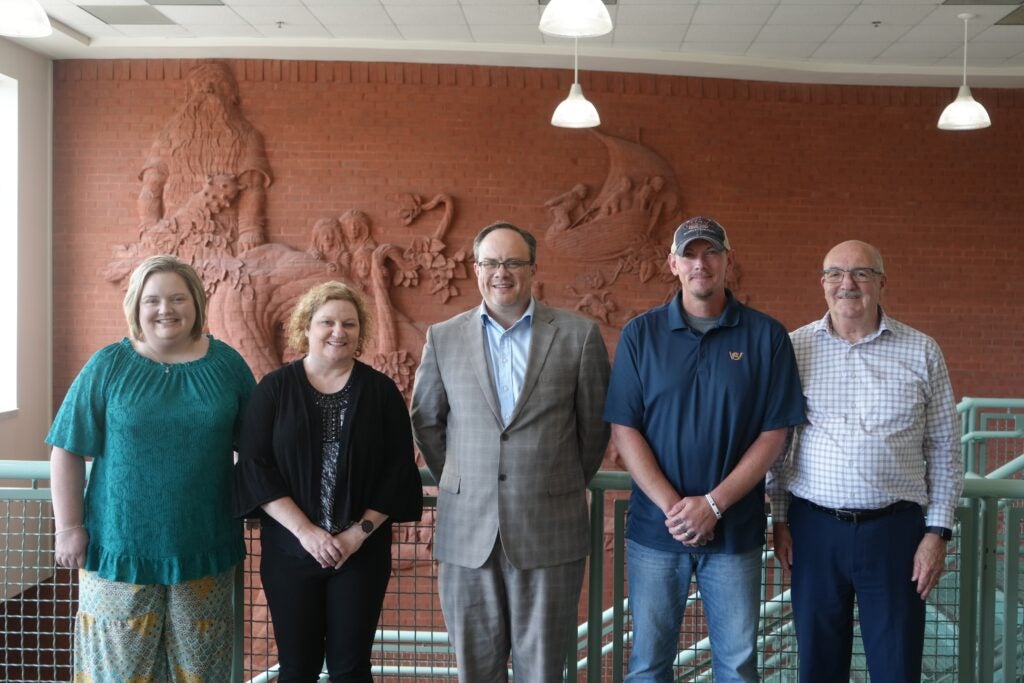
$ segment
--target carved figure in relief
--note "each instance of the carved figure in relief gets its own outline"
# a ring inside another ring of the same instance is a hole
[[[553,216],[552,227],[556,226],[560,229],[571,228],[587,212],[584,202],[590,189],[584,184],[577,184],[572,189],[545,202],[544,206],[549,209]]]
[[[141,234],[148,232],[163,219],[172,216],[194,196],[203,193],[209,174],[231,174],[238,179],[238,190],[216,214],[217,232],[224,236],[229,246],[229,253],[242,252],[265,241],[264,229],[265,192],[272,179],[262,136],[246,119],[240,109],[238,87],[230,69],[222,62],[203,62],[192,68],[187,77],[188,90],[185,102],[158,135],[139,176],[143,186],[137,201]]]
[[[631,208],[630,197],[632,193],[633,184],[631,179],[627,176],[623,176],[619,181],[617,188],[611,194],[601,205],[601,213],[606,216],[610,216],[614,214]]]

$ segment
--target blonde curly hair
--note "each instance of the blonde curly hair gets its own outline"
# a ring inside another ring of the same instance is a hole
[[[288,345],[295,351],[301,354],[308,354],[309,344],[307,335],[314,315],[324,304],[334,300],[349,301],[356,309],[360,328],[355,354],[356,358],[361,355],[371,335],[373,321],[363,299],[355,290],[340,282],[330,281],[313,287],[304,294],[293,309],[286,325],[286,334]]]

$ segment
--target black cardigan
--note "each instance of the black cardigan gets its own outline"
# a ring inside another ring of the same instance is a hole
[[[322,456],[321,443],[311,443],[312,435],[319,432],[311,423],[319,419],[319,409],[309,403],[306,387],[308,383],[302,361],[298,360],[267,374],[256,387],[249,402],[239,442],[239,457],[234,469],[233,514],[238,517],[251,516],[267,517],[260,508],[263,504],[289,495],[310,520],[318,520]],[[391,379],[369,366],[357,361],[351,374],[352,392],[347,422],[347,459],[350,463],[346,491],[338,499],[348,499],[348,511],[337,510],[335,516],[341,527],[360,518],[366,509],[374,509],[389,516],[389,521],[418,521],[422,512],[422,486],[415,460],[410,421],[404,399]]]

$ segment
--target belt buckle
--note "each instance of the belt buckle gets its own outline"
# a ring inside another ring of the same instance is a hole
[[[840,521],[856,524],[860,521],[858,512],[850,510],[836,509],[836,518]]]

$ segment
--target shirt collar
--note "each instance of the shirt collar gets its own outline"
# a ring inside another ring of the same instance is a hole
[[[529,304],[523,315],[509,328],[510,330],[514,328],[524,321],[530,321],[532,324],[532,318],[535,311],[536,301],[532,296]],[[489,313],[486,308],[485,304],[482,300],[479,309],[479,313],[482,323],[485,327],[489,324],[495,325],[504,331],[504,329]]]
[[[881,305],[879,305],[879,325],[877,330],[855,343],[866,343],[874,340],[878,338],[884,333],[891,335],[896,333],[889,323],[890,320]],[[829,312],[827,310],[823,317],[818,321],[814,323],[814,332],[817,334],[824,334],[834,339],[840,340],[848,343],[836,334],[834,330]]]
[[[739,321],[739,309],[740,305],[730,290],[726,288],[726,305],[718,320],[717,327],[735,327]],[[689,329],[682,308],[682,294],[681,289],[674,297],[669,306],[669,326],[671,330]]]

